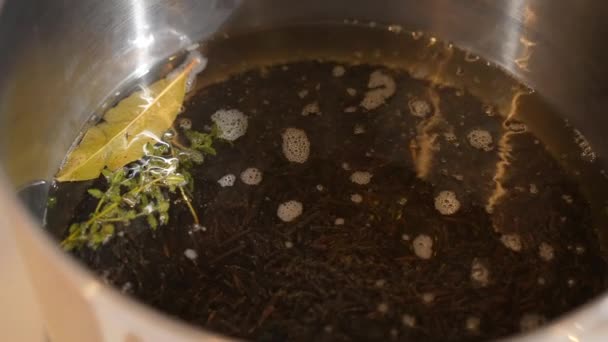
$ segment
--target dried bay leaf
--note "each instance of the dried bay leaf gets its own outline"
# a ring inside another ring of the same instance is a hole
[[[106,166],[113,171],[129,163],[139,159],[144,155],[144,144],[149,143],[155,143],[172,125],[179,112],[185,98],[187,75],[198,62],[193,60],[178,76],[171,80],[163,79],[158,81],[141,91],[136,92],[123,100],[105,114],[102,122],[92,127],[86,131],[79,145],[69,153],[66,161],[56,177],[57,181],[80,181],[98,178],[102,169]]]

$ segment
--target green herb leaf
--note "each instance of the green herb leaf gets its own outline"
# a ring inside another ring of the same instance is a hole
[[[47,207],[50,209],[54,208],[56,206],[57,202],[57,198],[55,197],[49,197],[47,200]]]
[[[144,217],[149,227],[154,230],[168,223],[170,218],[169,213],[171,205],[170,193],[179,191],[182,199],[192,215],[195,223],[200,221],[188,195],[193,191],[194,182],[188,169],[193,166],[192,158],[182,158],[185,151],[192,151],[198,153],[202,158],[203,153],[191,148],[180,146],[170,142],[162,150],[155,147],[162,144],[152,145],[148,144],[145,149],[145,155],[142,159],[127,166],[113,171],[106,169],[102,170],[109,187],[104,191],[96,188],[89,189],[90,195],[99,199],[94,212],[90,213],[88,220],[70,225],[68,236],[63,240],[62,245],[64,249],[69,250],[86,246],[95,249],[107,242],[115,233],[117,227],[126,228],[137,218]],[[204,141],[210,146],[214,141]]]
[[[104,194],[101,190],[92,188],[90,189],[88,189],[87,192],[93,197],[98,199],[102,198]]]
[[[146,218],[149,225],[151,229],[156,230],[158,227],[158,221],[154,215],[150,214],[146,216]]]
[[[102,226],[101,232],[104,237],[107,238],[111,237],[114,233],[115,229],[115,226],[111,224],[106,224]]]

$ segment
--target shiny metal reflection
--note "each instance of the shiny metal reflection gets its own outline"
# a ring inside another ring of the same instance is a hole
[[[601,157],[608,155],[608,141],[604,138],[608,120],[604,112],[608,105],[606,82],[608,78],[608,51],[599,40],[608,33],[608,2],[588,0],[566,1],[540,0],[514,0],[510,1],[470,0],[453,1],[443,0],[411,1],[318,0],[300,1],[270,0],[247,1],[235,0],[107,0],[53,1],[15,0],[6,2],[0,14],[0,158],[4,183],[13,188],[35,180],[50,178],[82,125],[93,112],[102,105],[106,95],[114,93],[125,81],[146,73],[150,66],[179,50],[208,37],[220,29],[228,32],[315,21],[339,21],[350,18],[398,25],[404,29],[429,31],[498,64],[534,88],[569,118],[585,135]],[[529,335],[525,340],[560,341],[576,340],[602,341],[607,339],[608,299],[604,297],[547,328]],[[31,222],[17,214],[15,224],[32,241],[50,244]],[[61,269],[91,277],[50,247],[43,250]],[[172,331],[183,336],[199,336],[185,328],[172,326]],[[3,203],[17,203],[14,195],[6,191],[0,194]],[[100,300],[132,310],[133,303],[112,300]]]

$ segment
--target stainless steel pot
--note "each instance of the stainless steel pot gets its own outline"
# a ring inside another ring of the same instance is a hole
[[[598,39],[608,32],[608,2],[587,0],[517,0],[503,1],[481,0],[374,1],[352,0],[320,0],[298,1],[274,0],[243,1],[239,0],[83,0],[61,1],[7,0],[0,12],[0,163],[2,167],[0,202],[3,231],[14,235],[32,281],[51,341],[186,341],[221,338],[172,320],[124,297],[101,283],[90,273],[63,254],[45,234],[15,195],[17,189],[34,181],[50,179],[79,129],[91,113],[103,106],[103,100],[123,83],[143,73],[151,66],[178,50],[208,37],[219,30],[245,30],[257,27],[271,27],[316,21],[338,21],[349,18],[401,25],[406,28],[433,32],[498,64],[538,91],[584,133],[600,156],[608,154],[608,143],[603,137],[608,118],[603,112],[608,105],[606,88],[608,51]],[[602,296],[589,305],[529,335],[517,337],[522,340],[563,341],[605,341],[608,336],[608,297]],[[34,208],[44,205],[45,182],[41,182],[25,191],[27,203]]]

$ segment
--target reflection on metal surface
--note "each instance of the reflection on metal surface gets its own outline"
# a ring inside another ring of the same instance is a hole
[[[521,45],[523,46],[520,53],[520,57],[514,59],[514,62],[522,71],[529,72],[528,65],[530,59],[532,55],[533,50],[532,48],[537,44],[533,42],[522,36],[519,40]]]
[[[84,284],[82,291],[85,298],[90,299],[96,296],[98,296],[101,289],[101,286],[99,282],[95,281],[92,281],[85,285]]]
[[[411,142],[410,147],[415,165],[417,176],[422,179],[426,178],[432,167],[433,157],[440,148],[438,141],[437,143],[438,133],[432,131],[443,121],[440,108],[440,102],[441,100],[434,87],[442,83],[448,65],[454,54],[454,50],[452,44],[447,44],[437,51],[438,56],[445,54],[437,63],[436,68],[428,78],[431,82],[431,86],[428,90],[428,97],[431,102],[431,106],[433,113],[427,118],[419,123],[416,128],[418,133],[416,139]],[[434,46],[438,40],[434,37],[429,37],[429,46]]]
[[[502,57],[510,70],[516,67],[525,72],[529,72],[529,62],[532,55],[532,49],[536,44],[531,39],[526,37],[526,33],[524,32],[524,28],[534,26],[537,17],[535,12],[529,5],[526,0],[514,0],[508,2],[507,13],[514,18],[520,18],[525,26],[512,25],[507,33],[507,37],[508,41],[503,45]]]
[[[499,162],[496,165],[496,170],[494,176],[492,177],[495,187],[486,204],[486,210],[488,213],[492,213],[496,204],[506,193],[502,183],[508,169],[510,162],[512,147],[510,143],[510,137],[513,135],[522,133],[507,129],[506,124],[509,120],[513,119],[517,114],[520,97],[526,94],[522,91],[518,91],[513,97],[510,110],[503,122],[503,126],[505,131],[497,143],[498,149]]]
[[[137,53],[136,71],[134,77],[141,77],[149,72],[150,64],[153,61],[149,53],[149,49],[155,41],[154,35],[148,31],[152,24],[148,22],[143,0],[132,0],[131,3],[133,15],[133,29],[135,36],[129,43],[136,49]]]
[[[380,7],[375,1],[319,0],[301,1],[267,0],[251,1],[145,0],[83,0],[75,2],[21,0],[4,2],[0,0],[3,11],[0,15],[0,95],[0,162],[13,188],[36,179],[47,179],[56,168],[78,129],[90,114],[115,87],[130,76],[134,69],[143,74],[149,65],[190,44],[189,39],[196,41],[207,37],[219,29],[245,30],[254,27],[293,24],[313,20],[342,20],[347,17],[400,25],[405,29],[432,31],[443,39],[451,40],[500,65],[539,91],[553,105],[558,107],[588,139],[600,156],[608,153],[605,135],[608,119],[604,114],[608,104],[605,82],[608,77],[607,50],[593,39],[607,32],[606,18],[608,2],[591,0],[567,1],[541,0],[486,1],[480,0],[447,1],[439,0],[417,1],[387,0]],[[523,339],[567,341],[572,339],[602,341],[608,332],[604,330],[608,297],[602,297],[582,310]],[[105,288],[100,295],[124,314],[148,324],[153,320],[155,328],[169,326],[168,320],[152,319],[133,303],[116,299]],[[495,175],[495,194],[490,206],[501,198],[501,180],[508,166],[508,136],[512,133],[506,133],[499,144],[504,150]],[[9,212],[24,240],[49,243],[28,220]],[[76,265],[47,249],[39,253],[53,262],[53,269],[72,274],[82,272]],[[177,336],[194,338],[203,336],[181,326],[171,331]],[[3,208],[11,208],[16,200],[5,191],[0,197]],[[515,115],[516,105],[511,105],[510,116]]]
[[[578,342],[580,341],[579,338],[571,334],[568,334],[568,339],[573,342]]]
[[[422,179],[426,179],[432,168],[433,156],[441,147],[437,141],[439,134],[432,131],[443,121],[440,108],[440,98],[436,91],[432,87],[428,89],[428,96],[430,100],[433,111],[432,115],[418,124],[416,129],[418,133],[415,140],[414,139],[410,145],[410,149],[414,151],[412,154],[416,170],[417,176]]]

